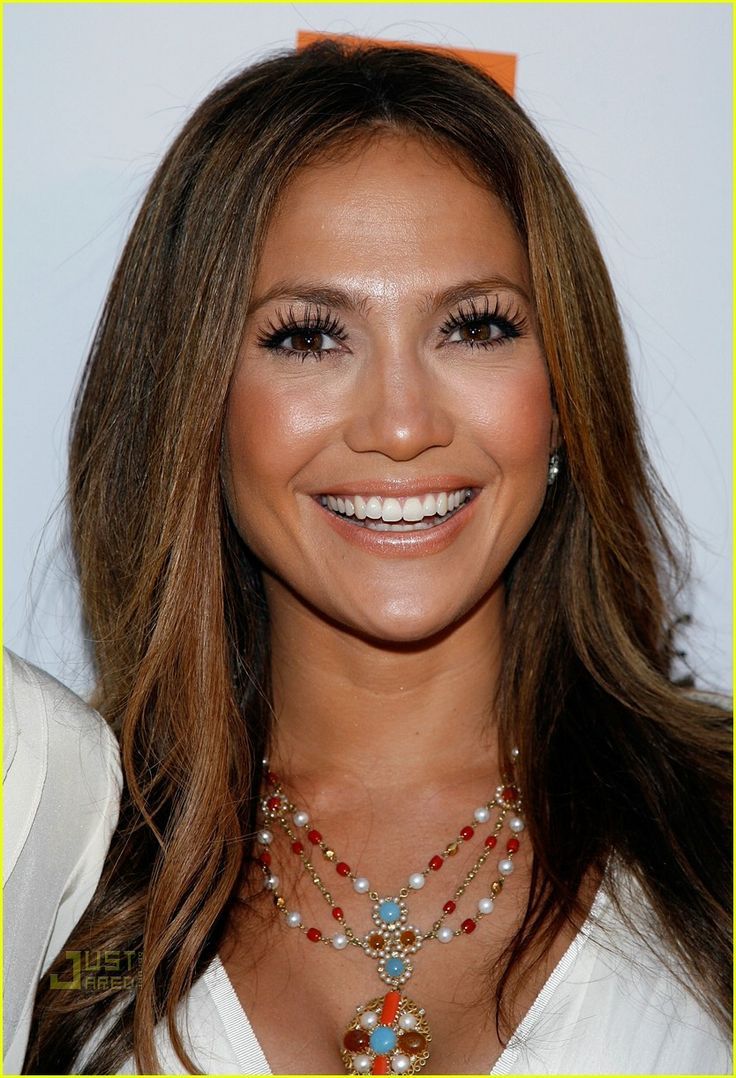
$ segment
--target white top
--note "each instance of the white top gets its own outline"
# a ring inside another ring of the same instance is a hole
[[[122,784],[117,740],[100,716],[54,678],[5,650],[3,670],[4,722],[4,862],[3,866],[4,974],[4,1014],[3,1018],[4,1074],[18,1074],[23,1064],[37,982],[59,953],[95,891],[118,815]]]
[[[70,934],[94,892],[117,819],[121,784],[117,742],[100,717],[57,681],[8,653],[5,662],[5,1074],[17,1073],[22,1065],[35,986]],[[731,1042],[718,1030],[703,1008],[624,926],[603,890],[599,891],[589,915],[490,1073],[494,1074],[731,1074]],[[269,1075],[273,1072],[217,955],[178,1007],[178,1025],[190,1055],[204,1074]],[[161,1074],[184,1074],[162,1021],[156,1029]],[[85,1046],[77,1070],[102,1036],[106,1021]],[[132,1055],[116,1073],[137,1074]]]
[[[495,1074],[732,1074],[731,1045],[692,996],[683,990],[661,963],[644,950],[624,926],[606,895],[600,890],[585,923],[558,964],[490,1073]],[[178,1008],[178,1023],[191,1056],[204,1074],[269,1075],[273,1073],[223,966],[217,955]],[[184,1074],[162,1021],[155,1035],[163,1074]],[[137,1074],[131,1055],[117,1073]],[[336,1073],[342,1067],[336,1050]]]

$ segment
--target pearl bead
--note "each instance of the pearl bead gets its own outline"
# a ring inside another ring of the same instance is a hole
[[[378,1024],[378,1016],[375,1012],[369,1011],[365,1011],[360,1015],[359,1024],[363,1029],[370,1030],[374,1029]]]
[[[425,885],[425,876],[421,873],[414,873],[409,878],[409,885],[412,889],[419,890]]]
[[[309,816],[307,812],[303,811],[297,811],[293,816],[293,820],[294,824],[298,827],[302,827],[306,825],[309,821]]]
[[[499,861],[498,866],[498,870],[501,875],[506,876],[510,875],[513,871],[513,862],[510,858],[506,858]]]
[[[355,1073],[362,1074],[369,1074],[372,1068],[372,1059],[370,1056],[363,1054],[354,1055],[352,1063]]]
[[[519,755],[520,755],[520,751],[517,747],[513,747],[511,750],[511,758],[515,760],[518,759]]]
[[[273,838],[272,832],[266,829],[260,830],[257,835],[257,841],[262,845],[268,845],[272,842]]]
[[[356,893],[362,894],[367,893],[370,889],[370,884],[368,879],[364,877],[357,877],[353,882],[353,887]]]
[[[291,927],[299,927],[301,924],[301,916],[299,912],[294,911],[287,914],[287,924]]]
[[[524,830],[525,825],[523,820],[519,817],[512,817],[509,821],[509,829],[515,833],[519,833]]]
[[[493,899],[489,897],[483,897],[478,902],[478,909],[481,914],[490,914],[494,907]]]
[[[403,1074],[407,1073],[411,1065],[411,1061],[409,1057],[402,1053],[395,1053],[391,1059],[391,1068],[394,1073],[399,1074]]]
[[[272,874],[266,881],[266,886],[268,889],[275,890],[278,886],[280,881],[278,876]]]
[[[409,1013],[403,1014],[399,1017],[399,1025],[401,1029],[406,1031],[415,1029],[417,1024],[417,1019],[415,1015]]]
[[[331,941],[334,948],[339,950],[345,948],[348,943],[348,937],[343,933],[337,933],[333,935]]]
[[[443,943],[448,943],[452,941],[454,937],[454,931],[448,926],[443,926],[438,929],[437,936],[438,940]]]
[[[479,806],[474,812],[474,820],[479,823],[484,823],[488,821],[490,817],[490,812],[488,808],[484,806]]]

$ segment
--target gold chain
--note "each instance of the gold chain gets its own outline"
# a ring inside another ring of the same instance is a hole
[[[297,843],[301,848],[299,855],[304,868],[315,886],[332,910],[338,908],[332,894],[325,886],[315,867],[310,860],[302,843],[292,829],[285,816],[296,813],[296,806],[284,795],[280,782],[273,786],[273,796],[279,798],[279,809],[266,808],[264,803],[266,817],[278,822],[292,844]],[[517,796],[512,804],[507,804],[495,797],[484,806],[490,811],[497,807],[499,811],[492,833],[494,837],[498,836],[510,811],[520,812],[521,799]],[[486,846],[455,891],[453,900],[461,898],[495,848],[495,844]],[[360,948],[370,955],[371,947],[341,918],[337,919],[349,943]],[[427,932],[420,935],[421,942],[436,938],[439,930],[452,911],[445,909]],[[321,838],[312,845],[321,850],[328,863],[333,863],[336,859],[335,851]],[[442,858],[456,855],[461,843],[467,840],[460,836],[445,847]],[[283,897],[274,889],[274,900],[277,908],[287,918],[290,912]],[[500,876],[490,885],[491,897],[495,898],[503,889],[504,877]],[[396,897],[403,900],[412,893],[412,889],[403,886]],[[369,891],[366,896],[374,902],[379,902],[381,897],[377,891]],[[333,940],[328,936],[322,936],[318,942],[331,945]],[[351,869],[343,878],[357,879]],[[431,874],[431,868],[426,868],[421,874],[426,878]],[[297,927],[306,934],[309,930],[303,923]],[[463,935],[463,930],[459,928],[452,933],[457,937]],[[513,859],[513,851],[507,851],[507,858]],[[483,912],[477,912],[474,919],[484,916]]]

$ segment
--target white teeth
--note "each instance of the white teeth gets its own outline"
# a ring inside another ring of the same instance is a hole
[[[365,498],[357,494],[350,498],[326,495],[321,498],[322,504],[343,516],[355,517],[357,521],[366,521],[365,525],[378,530],[413,530],[420,526],[431,527],[430,519],[437,516],[442,517],[457,510],[466,500],[471,493],[468,488],[450,492],[430,493],[423,496],[412,496],[402,499],[391,497],[370,496]]]
[[[367,518],[374,520],[380,519],[382,514],[382,507],[380,498],[373,496],[368,499],[366,503],[366,514]]]
[[[394,498],[387,498],[383,500],[380,517],[386,522],[399,522],[402,518],[402,508],[400,502]]]
[[[404,503],[402,517],[404,521],[411,522],[417,522],[421,520],[425,514],[422,500],[418,497],[408,497]]]

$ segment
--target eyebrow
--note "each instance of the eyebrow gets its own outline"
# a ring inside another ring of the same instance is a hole
[[[248,307],[247,318],[274,300],[288,300],[326,306],[364,315],[370,309],[371,297],[354,291],[328,286],[319,282],[299,281],[279,281],[260,296],[254,298]],[[501,275],[495,275],[487,278],[470,279],[436,292],[423,293],[419,297],[418,309],[423,313],[429,313],[471,297],[494,291],[505,290],[518,294],[527,304],[531,305],[529,295],[522,286]]]

